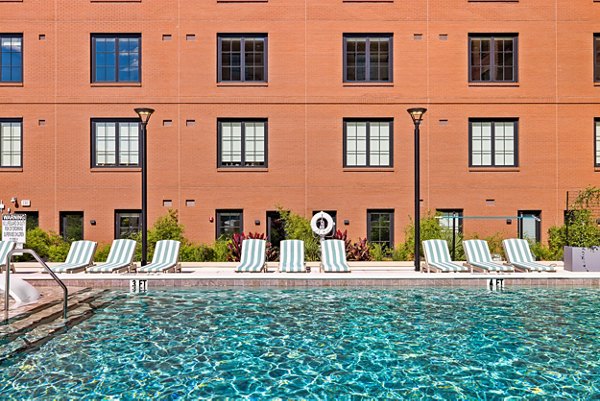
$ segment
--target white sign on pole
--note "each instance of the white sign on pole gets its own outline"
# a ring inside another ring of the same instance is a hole
[[[27,216],[24,214],[6,214],[2,216],[2,241],[12,241],[17,243],[16,249],[23,249],[23,245],[26,241],[26,222]]]

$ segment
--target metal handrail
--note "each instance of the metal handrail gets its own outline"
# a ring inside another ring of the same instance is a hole
[[[5,292],[4,312],[7,312],[9,307],[10,273],[10,265],[11,257],[16,253],[26,253],[32,255],[44,268],[61,287],[63,290],[63,318],[67,320],[67,308],[68,290],[66,286],[39,256],[36,252],[30,249],[14,249],[8,252],[6,262]]]

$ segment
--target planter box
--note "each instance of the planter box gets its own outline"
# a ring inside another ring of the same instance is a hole
[[[600,248],[586,248],[565,246],[563,259],[564,261],[564,269],[575,272],[600,272]]]

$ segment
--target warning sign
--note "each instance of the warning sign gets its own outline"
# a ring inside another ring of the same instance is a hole
[[[2,241],[12,241],[17,243],[17,249],[23,249],[23,245],[26,241],[26,214],[8,214],[6,215],[2,215]]]

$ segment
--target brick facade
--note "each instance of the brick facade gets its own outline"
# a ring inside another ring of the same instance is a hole
[[[191,241],[214,241],[216,209],[244,209],[244,231],[266,231],[266,213],[279,205],[310,217],[313,210],[336,210],[339,228],[347,229],[353,239],[367,235],[367,209],[394,209],[395,242],[401,241],[413,207],[413,124],[405,109],[416,106],[427,107],[421,131],[421,192],[424,211],[446,208],[463,209],[466,216],[515,216],[518,210],[541,210],[543,240],[548,227],[562,223],[566,191],[600,184],[599,171],[594,165],[594,117],[600,117],[600,87],[594,83],[593,34],[600,31],[600,2],[561,0],[498,1],[436,0],[382,1],[302,0],[234,1],[216,0],[62,1],[38,0],[0,1],[0,33],[23,33],[23,84],[0,83],[0,118],[23,118],[22,168],[0,168],[0,197],[9,208],[11,196],[31,200],[31,207],[19,207],[17,211],[39,211],[40,227],[58,232],[60,211],[84,211],[84,237],[106,243],[113,239],[115,209],[140,209],[140,169],[92,169],[90,119],[104,117],[135,118],[134,107],[146,106],[157,109],[148,126],[149,225],[166,211],[162,200],[172,200]],[[141,84],[91,84],[91,38],[92,33],[141,33]],[[268,37],[268,83],[217,83],[217,33],[266,33]],[[268,168],[217,168],[217,118],[266,118],[268,122]],[[343,118],[393,117],[393,168],[343,168]],[[518,117],[518,168],[469,168],[469,117]],[[389,33],[393,35],[393,83],[343,83],[343,33]],[[469,33],[518,33],[518,82],[481,84],[468,82]],[[516,235],[517,224],[508,225],[502,220],[464,222],[465,233]],[[195,207],[186,207],[186,200],[195,200]]]

